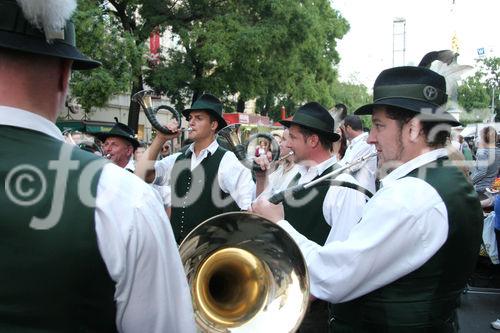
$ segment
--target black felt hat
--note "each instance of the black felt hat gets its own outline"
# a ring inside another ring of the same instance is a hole
[[[68,20],[64,28],[60,30],[48,32],[36,27],[27,20],[21,8],[15,0],[0,0],[0,48],[15,50],[35,54],[50,56],[66,59],[73,60],[72,68],[78,70],[95,68],[102,65],[98,62],[90,59],[84,55],[76,48],[74,24]]]
[[[227,126],[227,124],[222,115],[222,104],[218,98],[210,94],[206,93],[201,96],[192,104],[191,108],[186,109],[181,112],[187,119],[191,111],[205,111],[215,116],[218,122],[218,126],[217,131]]]
[[[419,114],[419,118],[424,121],[430,121],[446,123],[455,126],[461,125],[452,115],[445,111],[445,107],[448,97],[446,93],[446,82],[444,77],[437,73],[429,69],[421,67],[405,66],[387,69],[380,73],[375,82],[373,90],[373,103],[362,106],[355,111],[355,114],[360,115],[372,114],[374,106],[393,106],[405,109]]]
[[[316,102],[309,102],[300,107],[296,112],[291,120],[281,120],[280,123],[286,127],[289,127],[294,124],[305,127],[322,136],[326,137],[330,141],[334,142],[340,139],[340,136],[334,132],[335,127],[335,123],[333,118],[326,108],[325,108],[320,104]]]
[[[139,141],[135,138],[135,134],[133,130],[128,126],[122,123],[118,122],[117,118],[115,118],[116,124],[112,127],[110,131],[97,133],[94,135],[103,142],[109,137],[120,137],[125,139],[130,142],[134,146],[134,150],[140,145]]]

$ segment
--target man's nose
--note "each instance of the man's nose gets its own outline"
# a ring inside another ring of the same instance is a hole
[[[374,129],[370,130],[369,135],[367,139],[367,143],[372,144],[376,143],[376,135],[375,135],[373,130]]]

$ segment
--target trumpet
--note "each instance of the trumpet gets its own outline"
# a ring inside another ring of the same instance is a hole
[[[175,119],[178,124],[179,129],[181,125],[181,118],[179,112],[173,108],[164,104],[153,109],[151,95],[152,97],[153,91],[151,90],[143,90],[136,93],[131,97],[132,101],[136,102],[141,105],[143,109],[148,120],[155,129],[164,134],[168,135],[174,133],[173,131],[162,125],[160,123],[157,118],[157,115],[160,110],[166,110],[171,115],[171,119]],[[187,131],[190,131],[188,127]],[[186,131],[183,128],[182,131]]]
[[[280,162],[285,159],[289,157],[294,155],[294,153],[295,152],[291,151],[290,152],[279,158],[276,162]]]
[[[377,156],[377,153],[371,153],[350,163],[348,163],[344,166],[336,169],[331,172],[316,179],[310,182],[293,186],[285,190],[275,194],[269,198],[269,201],[274,204],[277,204],[285,200],[285,198],[289,197],[294,194],[305,189],[307,189],[316,185],[322,185],[326,183],[332,186],[340,186],[349,188],[357,190],[364,194],[369,198],[373,197],[373,193],[363,187],[353,183],[344,181],[340,181],[333,179],[335,177],[354,166],[363,163],[367,160],[376,156]]]

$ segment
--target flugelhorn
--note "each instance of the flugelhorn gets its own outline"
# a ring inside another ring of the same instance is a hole
[[[196,323],[202,332],[294,332],[299,326],[306,312],[309,300],[309,283],[307,267],[299,248],[290,236],[279,226],[255,214],[243,212],[233,212],[219,215],[207,220],[194,229],[182,242],[179,249],[180,254],[191,290]]]
[[[266,154],[269,154],[270,162],[279,160],[280,150],[279,145],[275,138],[269,133],[264,132],[270,130],[269,128],[250,124],[242,124],[238,123],[229,125],[220,130],[217,135],[217,140],[221,146],[233,152],[242,164],[251,169],[259,170],[260,168],[254,161],[258,147],[261,142],[265,142],[267,146]]]
[[[325,184],[332,186],[340,186],[350,188],[358,191],[364,194],[369,198],[373,196],[372,192],[359,185],[350,182],[335,180],[334,178],[346,170],[347,170],[356,165],[363,163],[367,160],[377,156],[377,153],[371,153],[354,161],[334,170],[327,174],[307,183],[296,185],[286,189],[280,192],[275,194],[269,198],[269,201],[274,204],[278,204],[293,194],[308,188]]]
[[[174,119],[178,122],[178,129],[181,125],[181,118],[179,112],[172,107],[167,105],[161,105],[153,109],[151,95],[152,97],[153,91],[151,90],[143,90],[136,93],[131,97],[132,101],[136,102],[141,105],[143,109],[148,120],[155,129],[164,134],[172,134],[173,132],[165,126],[161,125],[157,118],[158,110],[165,110],[171,115],[169,120]],[[189,127],[188,129],[183,129],[189,131]]]

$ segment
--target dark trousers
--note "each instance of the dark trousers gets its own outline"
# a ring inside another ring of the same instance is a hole
[[[500,230],[497,230],[495,227],[494,229],[496,240],[498,252],[500,253]]]
[[[318,299],[311,303],[305,316],[297,332],[302,333],[329,333],[329,320],[330,318],[329,303]]]

